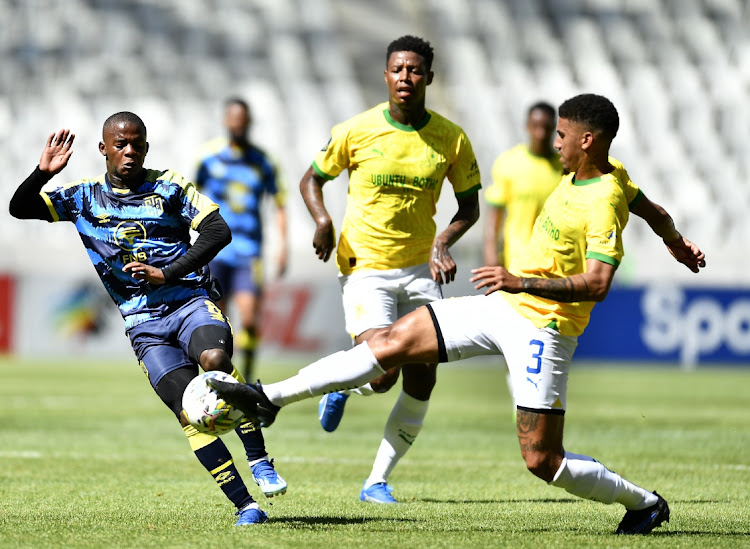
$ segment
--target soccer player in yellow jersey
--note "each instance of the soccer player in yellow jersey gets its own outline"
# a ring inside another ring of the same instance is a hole
[[[316,224],[313,244],[318,257],[327,262],[335,246],[333,222],[323,202],[322,186],[346,170],[349,176],[347,207],[342,224],[336,258],[342,290],[346,328],[357,344],[367,340],[375,329],[385,327],[424,304],[441,298],[441,284],[453,281],[457,269],[448,248],[477,221],[480,174],[469,139],[460,127],[425,106],[425,92],[433,77],[431,66],[434,52],[428,41],[405,35],[388,45],[384,75],[390,99],[334,127],[328,144],[319,152],[300,183],[301,194]],[[397,503],[386,481],[400,458],[405,454],[422,428],[435,378],[435,361],[420,361],[403,365],[403,389],[385,426],[385,432],[371,472],[360,493],[360,500],[376,503]],[[436,236],[436,204],[445,178],[451,183],[459,207],[449,226]],[[326,395],[320,405],[320,419],[324,429],[331,432],[338,426],[349,391]],[[355,391],[361,394],[387,391],[397,380],[398,370]]]
[[[365,343],[325,358],[301,370],[296,376],[271,385],[217,384],[220,394],[258,421],[269,426],[281,406],[315,395],[365,382],[398,365],[413,362],[447,362],[478,355],[504,354],[511,373],[517,405],[517,433],[525,465],[534,475],[581,498],[624,505],[626,512],[615,533],[621,534],[645,534],[669,519],[669,507],[662,497],[633,484],[589,456],[568,452],[562,444],[568,373],[578,338],[588,323],[592,306],[606,297],[616,269],[623,257],[622,234],[631,211],[645,220],[675,258],[696,273],[706,264],[702,251],[678,232],[665,209],[649,200],[630,179],[622,166],[609,163],[608,150],[620,124],[617,110],[607,98],[587,93],[565,101],[560,107],[555,145],[567,174],[551,194],[535,224],[530,244],[509,270],[501,266],[486,266],[473,270],[472,280],[485,294],[433,302],[405,316],[391,326],[376,331]]]
[[[520,143],[499,155],[492,166],[492,184],[485,193],[486,208],[484,213],[485,223],[483,256],[485,265],[491,266],[498,265],[509,267],[512,258],[518,255],[526,246],[531,236],[533,225],[546,199],[560,181],[563,170],[557,154],[552,145],[556,122],[556,113],[553,106],[545,102],[537,102],[528,109],[526,124],[528,143]]]
[[[493,184],[486,190],[485,197],[486,201],[483,252],[484,264],[488,266],[502,265],[509,268],[512,258],[518,256],[528,244],[534,223],[546,199],[560,181],[563,170],[558,155],[553,146],[553,139],[556,123],[556,113],[553,105],[540,101],[530,106],[527,112],[526,128],[529,143],[521,143],[499,155],[492,167]],[[513,393],[511,375],[507,372],[507,383],[511,396]],[[515,403],[513,403],[514,417],[515,413]]]

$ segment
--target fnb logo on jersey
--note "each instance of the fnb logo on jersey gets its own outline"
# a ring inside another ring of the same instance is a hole
[[[115,243],[121,248],[126,251],[135,251],[143,245],[146,239],[147,235],[145,227],[139,222],[135,221],[121,221],[115,229]]]
[[[147,233],[145,228],[139,221],[121,221],[115,229],[114,238],[116,245],[125,251],[130,253],[123,254],[122,259],[123,263],[127,263],[135,261],[139,261],[144,262],[147,258],[145,252],[136,251],[144,245],[147,237]]]

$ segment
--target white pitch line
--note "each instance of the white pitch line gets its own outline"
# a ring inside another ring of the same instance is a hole
[[[39,451],[21,450],[0,451],[0,459],[33,459],[52,458],[56,459],[65,458],[85,458],[91,460],[109,460],[130,459],[120,454],[82,454],[74,452],[56,452],[45,454]],[[274,456],[275,461],[281,463],[336,465],[371,465],[371,459],[364,459],[319,456],[315,457],[291,456]],[[730,471],[750,471],[750,465],[744,464],[671,464],[668,468],[693,471],[699,471],[708,469]],[[512,467],[520,464],[520,460],[477,460],[463,461],[464,465],[476,467]],[[404,458],[399,462],[407,465],[412,464],[439,466],[447,463],[443,461],[415,458]],[[194,459],[188,454],[178,454],[169,457],[165,461],[177,460],[181,461]],[[452,465],[463,462],[453,460]]]
[[[37,451],[0,451],[0,458],[7,458],[14,459],[12,458],[24,459],[31,458],[35,459],[42,458],[43,454]]]

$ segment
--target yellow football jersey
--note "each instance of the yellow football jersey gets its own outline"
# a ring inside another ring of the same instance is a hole
[[[517,257],[510,270],[514,275],[525,277],[557,278],[570,276],[586,272],[586,260],[592,258],[617,266],[623,258],[622,232],[629,218],[629,210],[643,195],[620,162],[610,157],[610,163],[616,168],[610,173],[593,179],[577,181],[574,173],[565,175],[547,200],[533,228],[531,240],[523,253]],[[563,303],[525,293],[515,294],[502,293],[504,297],[519,313],[528,318],[538,327],[555,325],[562,335],[579,336],[587,326],[595,301]]]
[[[487,188],[485,199],[488,204],[505,209],[506,214],[503,231],[503,257],[505,266],[511,265],[511,259],[519,255],[528,243],[535,220],[542,208],[544,202],[560,181],[563,170],[557,153],[550,157],[545,157],[532,154],[526,144],[519,144],[499,155],[493,164],[492,171],[493,184]]]
[[[388,103],[383,103],[333,127],[328,145],[314,157],[313,168],[324,179],[333,179],[346,169],[349,174],[347,205],[338,243],[337,262],[340,272],[346,274],[363,268],[384,270],[407,267],[427,262],[436,231],[434,215],[444,179],[449,179],[457,198],[478,192],[481,186],[479,169],[469,139],[460,127],[433,111],[428,110],[425,119],[417,126],[407,126],[394,121],[388,112]]]

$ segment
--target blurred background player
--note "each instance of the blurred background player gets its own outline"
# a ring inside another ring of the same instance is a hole
[[[313,243],[318,258],[327,262],[336,246],[333,223],[323,201],[323,185],[345,171],[349,172],[347,207],[338,244],[337,261],[341,285],[346,326],[355,343],[365,342],[375,329],[386,326],[422,305],[442,298],[441,284],[454,281],[456,265],[448,249],[476,222],[479,215],[478,198],[480,175],[471,144],[461,128],[425,106],[426,87],[432,82],[433,50],[428,41],[412,36],[401,36],[387,47],[384,77],[390,99],[334,127],[328,144],[320,151],[300,182],[302,196],[316,224]],[[360,500],[375,503],[397,503],[387,482],[391,471],[413,443],[423,425],[435,379],[435,364],[403,364],[403,389],[391,413],[370,474],[360,493]],[[450,223],[436,238],[435,207],[445,178],[451,183],[459,208]],[[338,426],[349,392],[327,394],[320,403],[319,414],[323,429],[333,431]],[[361,395],[387,391],[397,381],[399,369],[357,390]]]
[[[590,457],[565,450],[563,440],[568,376],[577,340],[587,326],[594,304],[605,299],[624,253],[622,235],[631,211],[645,220],[673,257],[697,274],[706,264],[703,252],[678,232],[669,213],[646,197],[621,165],[610,164],[608,151],[619,127],[619,116],[613,104],[603,96],[583,93],[564,102],[560,107],[555,145],[567,174],[546,201],[525,252],[513,261],[510,271],[502,266],[486,266],[472,270],[476,290],[484,290],[484,294],[434,301],[399,319],[391,326],[375,331],[368,340],[348,351],[332,354],[301,370],[295,377],[265,386],[209,381],[225,399],[265,425],[271,425],[280,407],[341,387],[362,383],[400,365],[416,361],[449,362],[481,355],[504,355],[514,379],[515,396],[518,404],[517,433],[521,453],[528,470],[539,478],[578,497],[609,504],[618,502],[627,510],[616,530],[616,534],[647,534],[671,517],[664,497],[633,484]]]
[[[228,298],[232,299],[240,318],[241,328],[237,337],[242,356],[241,365],[243,377],[250,380],[258,341],[258,326],[261,314],[263,283],[263,267],[262,256],[263,226],[261,214],[262,199],[267,195],[273,196],[276,208],[276,226],[278,234],[275,276],[282,277],[287,268],[287,221],[285,203],[286,196],[275,165],[264,151],[249,140],[249,133],[252,121],[249,105],[241,98],[231,97],[225,101],[223,122],[228,136],[214,139],[203,147],[196,179],[198,189],[219,206],[223,216],[232,233],[232,241],[218,253],[209,265],[211,274],[218,280],[223,296],[216,302],[224,314],[228,314]],[[255,425],[246,426],[249,436],[255,437],[256,450],[249,462],[256,482],[267,496],[282,494],[287,490],[287,483],[276,471],[265,450],[265,444],[260,428],[250,434]]]
[[[199,369],[224,371],[242,382],[244,377],[231,365],[232,335],[229,323],[212,298],[214,291],[211,278],[204,267],[215,254],[231,240],[231,233],[214,203],[196,190],[195,185],[171,170],[150,170],[143,167],[148,148],[146,127],[138,115],[121,111],[104,122],[99,150],[106,160],[107,173],[43,191],[42,187],[66,166],[71,155],[74,136],[68,129],[49,136],[36,169],[17,189],[10,203],[10,214],[17,218],[73,222],[99,277],[123,316],[132,347],[155,392],[177,417],[197,458],[210,473],[226,496],[237,507],[238,525],[266,522],[267,516],[250,495],[227,448],[220,438],[199,432],[188,423],[182,412],[182,396],[187,385],[198,374]],[[251,462],[266,454],[258,430],[248,419],[235,429]],[[199,232],[195,243],[190,246],[189,229]]]
[[[285,274],[287,266],[287,236],[286,193],[276,165],[266,152],[250,141],[249,135],[252,119],[249,106],[242,98],[232,97],[225,101],[223,122],[228,137],[215,138],[202,148],[196,183],[201,191],[220,206],[220,210],[232,232],[232,241],[210,263],[211,274],[218,279],[224,295],[218,303],[223,312],[227,314],[227,299],[231,298],[240,318],[241,328],[237,335],[238,346],[242,353],[241,369],[245,378],[250,380],[259,338],[259,323],[261,318],[264,270],[262,261],[263,223],[261,212],[263,198],[269,194],[275,200],[275,223],[278,237],[275,253],[275,277],[280,278]]]
[[[537,102],[528,109],[526,124],[528,143],[520,143],[499,155],[492,166],[492,183],[485,192],[486,207],[484,213],[485,218],[484,247],[484,264],[489,266],[500,265],[509,267],[512,259],[524,249],[530,239],[534,222],[541,211],[544,202],[560,181],[563,169],[553,145],[556,122],[556,113],[553,106],[545,102]]]
[[[527,111],[526,128],[528,142],[519,144],[499,155],[492,166],[492,183],[485,192],[486,207],[484,213],[485,218],[483,252],[484,264],[488,266],[502,265],[509,269],[512,258],[517,256],[525,249],[531,236],[534,223],[548,197],[560,181],[563,169],[553,143],[556,124],[556,112],[554,107],[548,103],[540,101],[532,105]],[[512,396],[511,376],[508,372],[507,379],[509,390]]]

